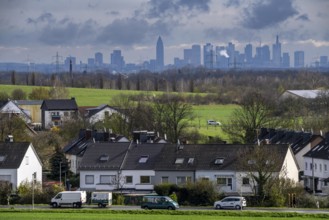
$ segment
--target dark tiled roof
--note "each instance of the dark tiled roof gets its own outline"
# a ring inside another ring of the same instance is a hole
[[[16,169],[20,166],[30,144],[29,142],[4,142],[0,143],[0,156],[2,161],[0,161],[0,169]]]
[[[41,105],[43,102],[43,100],[14,100],[13,102],[17,104],[18,105]]]
[[[133,143],[130,148],[126,159],[122,169],[129,170],[153,170],[155,165],[159,162],[159,155],[161,152],[164,146],[164,144],[151,143],[145,143],[139,144]],[[144,163],[140,163],[139,161],[142,157],[147,157],[146,162]]]
[[[303,156],[308,157],[309,157],[313,158],[329,160],[329,143],[324,140],[323,141],[318,144],[318,145],[314,147]]]
[[[171,145],[167,144],[163,149],[159,159],[155,166],[155,170],[220,170],[236,170],[238,152],[245,148],[250,147],[254,147],[254,145],[241,145],[219,144],[197,145],[185,145],[180,149],[175,145]],[[270,148],[270,150],[276,150],[280,155],[281,160],[282,164],[288,149],[288,145],[264,145],[263,148]],[[182,158],[184,159],[183,163],[175,163],[177,158]],[[215,163],[216,159],[223,159],[223,163],[217,164]],[[193,163],[189,163],[189,158],[194,158]]]
[[[120,167],[124,159],[130,143],[114,143],[109,142],[105,143],[94,143],[89,146],[85,152],[79,167],[80,170],[116,170],[120,169]]]
[[[48,100],[44,100],[41,106],[41,109],[46,110],[74,110],[74,111],[78,110],[78,107],[76,102],[74,98],[70,99],[66,99]]]

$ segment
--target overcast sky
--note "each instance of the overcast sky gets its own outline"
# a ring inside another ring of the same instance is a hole
[[[87,62],[87,58],[94,57],[95,52],[103,52],[104,62],[109,63],[111,52],[115,49],[121,49],[127,63],[131,62],[136,63],[155,58],[155,48],[157,37],[161,35],[165,48],[165,64],[172,63],[174,57],[183,58],[183,49],[188,48],[193,44],[203,45],[208,42],[218,46],[226,46],[228,42],[233,42],[241,53],[246,43],[252,43],[254,47],[265,44],[269,45],[271,49],[278,33],[282,46],[282,52],[290,52],[291,63],[293,63],[293,50],[305,50],[306,62],[313,62],[322,55],[329,55],[329,0],[0,0],[0,62],[23,62],[52,63],[57,52],[64,58],[71,55],[77,57],[77,61]]]

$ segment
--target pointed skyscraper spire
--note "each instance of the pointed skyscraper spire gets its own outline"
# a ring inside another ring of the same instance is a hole
[[[156,50],[156,71],[162,71],[164,67],[164,47],[163,42],[161,38],[161,36],[159,36],[157,41]]]

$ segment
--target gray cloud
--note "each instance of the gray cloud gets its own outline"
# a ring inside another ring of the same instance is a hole
[[[182,10],[187,9],[190,11],[194,10],[196,11],[203,12],[207,12],[210,10],[209,6],[210,0],[202,0],[204,1],[196,0],[175,0],[171,1],[155,0],[150,0],[147,4],[147,9],[146,14],[148,18],[154,18],[165,17],[175,15],[181,11]]]
[[[227,0],[224,4],[224,6],[228,8],[229,7],[239,7],[241,2],[240,1],[242,0]]]
[[[244,27],[254,29],[261,29],[277,25],[278,24],[299,13],[293,6],[292,0],[269,0],[267,1],[258,1],[254,3],[249,7],[244,9],[244,14],[242,24]]]
[[[111,45],[130,46],[136,43],[142,42],[144,38],[145,40],[146,35],[150,30],[150,26],[146,20],[140,20],[132,18],[128,18],[124,19],[116,19],[110,24],[104,27],[97,39],[98,43],[106,43]]]
[[[297,20],[306,21],[310,21],[310,20],[307,14],[304,14],[299,16],[298,15]]]
[[[35,24],[45,22],[49,23],[53,23],[57,20],[53,17],[52,13],[51,13],[45,12],[47,13],[42,14],[38,17],[34,19],[32,18],[28,18],[27,17],[26,22],[30,24],[32,23]]]
[[[97,26],[96,22],[90,19],[83,23],[76,23],[68,19],[64,19],[54,24],[49,24],[43,27],[38,34],[38,39],[43,43],[47,45],[77,45],[87,43],[92,43],[95,39],[95,35]]]
[[[214,40],[219,40],[225,42],[230,42],[228,41],[236,40],[242,42],[246,42],[254,40],[254,39],[259,38],[253,34],[254,31],[245,29],[237,28],[209,28],[205,30],[205,36],[207,39]]]

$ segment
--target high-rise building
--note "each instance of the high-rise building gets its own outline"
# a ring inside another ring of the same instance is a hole
[[[228,68],[229,66],[229,56],[228,56],[226,48],[223,46],[216,46],[216,68],[220,68],[220,69],[224,68]]]
[[[228,56],[229,56],[228,59],[229,59],[228,64],[229,62],[229,67],[234,67],[236,62],[235,51],[235,44],[234,44],[231,42],[229,42],[227,48],[226,48]]]
[[[72,71],[76,71],[76,57],[75,57],[69,56],[71,57],[66,57],[65,62],[64,60],[65,70],[66,68],[69,72],[71,67],[72,69]]]
[[[290,58],[289,53],[286,52],[282,54],[282,67],[285,68],[290,68]]]
[[[190,65],[194,67],[200,66],[201,64],[201,49],[200,45],[192,45],[192,48],[190,49],[184,49],[184,65]]]
[[[327,67],[328,65],[328,56],[320,56],[320,67]]]
[[[95,52],[95,64],[98,68],[99,67],[103,65],[103,54],[101,52],[97,52],[96,54]]]
[[[163,42],[161,38],[161,36],[159,36],[157,41],[156,48],[156,71],[162,71],[164,68],[164,47]]]
[[[121,54],[121,50],[113,50],[113,52],[111,54],[111,66],[113,70],[121,72],[123,70],[125,63],[124,58]]]
[[[274,45],[273,43],[272,50],[272,63],[274,67],[280,67],[281,65],[281,43],[279,42],[279,38],[277,34],[276,39],[276,41]]]
[[[245,52],[245,61],[247,66],[250,66],[252,63],[253,59],[252,48],[252,44],[247,44],[244,50]]]
[[[296,68],[300,68],[304,67],[304,51],[295,51],[294,54],[294,67]]]
[[[214,54],[213,45],[209,43],[205,44],[207,45],[204,45],[203,49],[204,57],[204,67],[209,69],[213,69],[214,67],[214,57],[215,59]]]

